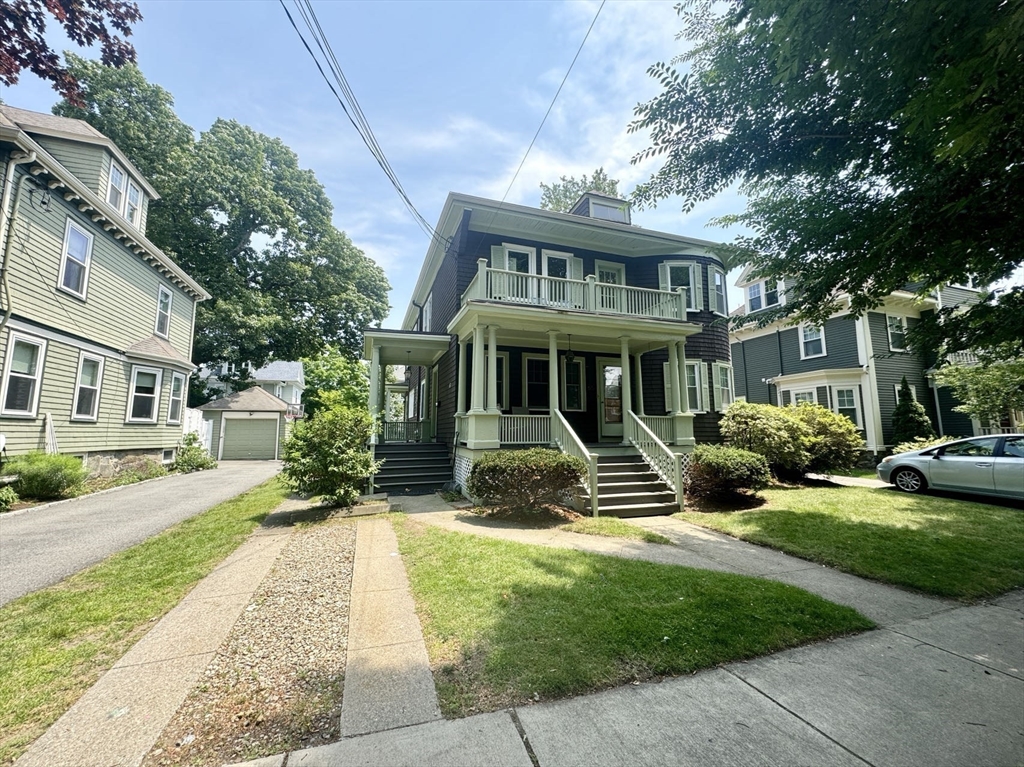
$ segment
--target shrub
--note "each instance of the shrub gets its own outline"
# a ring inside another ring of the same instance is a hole
[[[88,471],[79,459],[72,456],[34,452],[14,457],[3,469],[4,474],[19,476],[14,488],[20,497],[42,500],[57,499],[73,495],[88,475]]]
[[[814,403],[801,403],[788,409],[802,422],[809,432],[810,440],[807,446],[810,458],[806,471],[829,474],[851,469],[856,466],[865,443],[860,436],[856,427],[849,418]]]
[[[772,472],[778,475],[804,472],[812,459],[807,447],[813,442],[809,429],[787,409],[769,405],[737,401],[730,405],[725,412],[720,423],[721,431],[728,445],[751,451],[763,456],[767,461]]]
[[[349,507],[358,496],[365,480],[377,471],[381,462],[374,462],[366,446],[371,434],[372,422],[367,410],[337,406],[318,411],[313,417],[297,423],[291,437],[285,442],[283,450],[283,474],[288,483],[299,492],[321,496],[331,504]]]
[[[907,452],[921,450],[934,446],[961,439],[963,437],[949,436],[944,437],[920,438],[903,442],[894,446],[892,453],[897,454]]]
[[[734,494],[741,490],[758,490],[767,486],[770,478],[769,466],[764,456],[744,449],[714,444],[700,444],[695,449],[686,479],[686,493],[696,497],[722,497]]]
[[[19,496],[13,488],[9,486],[0,486],[0,513],[9,511],[12,506],[19,500]]]
[[[189,431],[184,437],[178,448],[175,460],[171,467],[174,472],[189,473],[202,470],[213,469],[217,467],[217,462],[199,442],[198,434]]]
[[[898,403],[893,411],[892,418],[893,433],[892,438],[893,443],[901,443],[920,438],[932,438],[936,436],[930,420],[923,406],[913,398],[911,390],[904,375],[901,384],[898,397]]]
[[[497,450],[486,453],[474,464],[467,483],[468,492],[483,503],[505,513],[519,511],[537,512],[547,504],[564,505],[579,496],[580,486],[587,472],[586,464],[578,457],[566,455],[558,451],[544,448],[533,448],[524,450]]]
[[[129,460],[122,461],[121,466],[114,477],[116,485],[124,485],[164,476],[168,473],[167,469],[159,462],[144,456],[140,456]]]

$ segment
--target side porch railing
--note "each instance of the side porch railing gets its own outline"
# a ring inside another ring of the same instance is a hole
[[[675,425],[672,417],[667,415],[661,416],[642,415],[637,418],[665,444],[672,444],[675,439]]]
[[[684,490],[682,460],[682,455],[669,449],[647,424],[631,411],[627,411],[625,425],[627,439],[640,453],[647,462],[670,488],[674,490],[680,509],[684,508]]]
[[[425,422],[419,421],[385,421],[383,425],[383,442],[421,442],[423,438]]]
[[[503,414],[501,418],[500,437],[501,444],[517,445],[540,444],[547,445],[551,443],[551,419],[549,415],[521,415],[517,414],[507,415]]]
[[[578,457],[584,461],[588,468],[588,482],[592,514],[595,518],[599,516],[598,489],[598,466],[597,455],[589,452],[560,411],[554,408],[550,419],[551,441],[564,453]]]

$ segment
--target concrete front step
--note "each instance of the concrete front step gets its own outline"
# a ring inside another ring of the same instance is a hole
[[[425,457],[405,458],[383,457],[384,462],[382,466],[381,471],[389,469],[412,469],[440,467],[450,467],[450,460],[445,456],[439,457]]]
[[[445,480],[440,481],[432,480],[407,482],[403,483],[377,482],[374,488],[376,492],[386,493],[390,495],[422,495],[432,493],[442,489],[445,484],[452,479],[449,477]]]
[[[602,505],[599,508],[599,515],[623,518],[632,517],[667,516],[679,511],[678,503],[655,503],[633,504],[620,506],[606,507]]]
[[[675,503],[675,492],[667,489],[661,491],[632,493],[617,493],[611,494],[599,493],[600,510],[620,506],[653,503]]]

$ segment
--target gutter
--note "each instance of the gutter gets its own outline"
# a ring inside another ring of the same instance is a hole
[[[26,176],[22,176],[18,182],[18,189],[15,197],[13,210],[9,210],[11,202],[11,188],[16,167],[21,164],[33,163],[36,159],[36,152],[31,151],[17,159],[13,151],[9,157],[4,178],[3,194],[0,203],[0,243],[3,243],[3,257],[0,263],[0,288],[3,292],[5,309],[3,315],[0,319],[0,331],[7,323],[12,313],[12,307],[8,279],[8,266],[13,238],[13,224],[14,218],[20,205],[21,194]]]

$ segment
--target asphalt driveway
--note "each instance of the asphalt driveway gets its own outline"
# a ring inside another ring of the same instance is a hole
[[[274,461],[229,461],[220,463],[218,469],[168,477],[56,504],[48,507],[0,515],[0,605],[26,594],[51,585],[113,554],[143,541],[173,525],[240,494],[277,474],[282,464]]]

